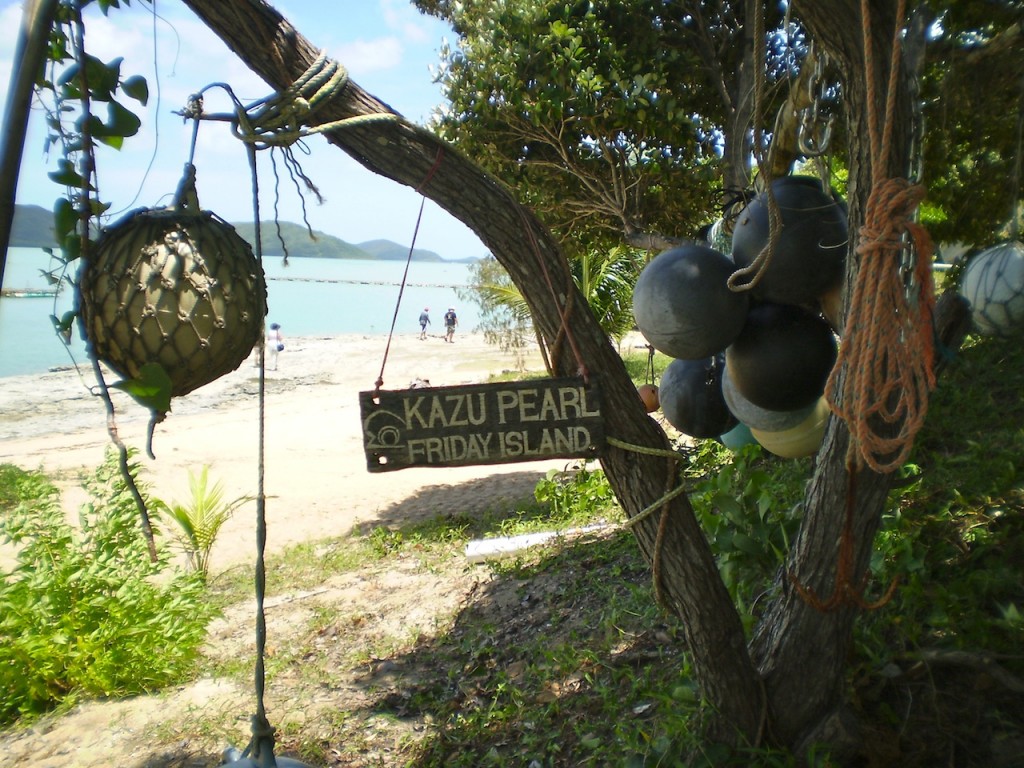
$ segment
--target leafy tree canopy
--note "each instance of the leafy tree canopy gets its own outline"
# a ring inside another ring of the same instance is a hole
[[[932,2],[930,10],[935,16],[922,80],[923,156],[922,175],[929,189],[925,219],[935,240],[985,245],[1007,237],[1006,225],[1020,200],[1021,121],[1024,116],[1024,1]]]
[[[613,3],[518,0],[497,3],[474,0],[414,0],[419,9],[450,21],[459,37],[458,47],[444,51],[439,76],[451,105],[438,121],[439,131],[516,188],[562,237],[572,231],[575,242],[625,242],[642,247],[664,248],[716,217],[722,189],[749,183],[754,90],[754,0],[631,0]],[[918,33],[924,41],[920,70],[920,166],[930,193],[923,214],[936,240],[985,244],[999,239],[1019,193],[1019,126],[1024,94],[1024,4],[1017,0],[934,1],[911,6]],[[781,102],[796,77],[807,49],[798,3],[791,10],[784,4],[765,11],[766,77],[762,84],[761,128],[770,137]],[[835,168],[846,164],[845,129],[837,122],[832,149]],[[826,71],[823,93],[833,111],[843,92],[835,86],[840,73]]]
[[[590,240],[603,234],[641,246],[665,246],[665,240],[643,240],[642,233],[664,233],[668,239],[691,236],[693,223],[710,218],[719,177],[720,130],[729,106],[709,81],[739,64],[741,29],[733,13],[719,12],[711,23],[686,8],[698,4],[645,0],[611,3],[517,0],[500,3],[476,1],[452,2],[421,0],[418,7],[450,20],[459,37],[459,48],[443,51],[439,78],[450,101],[450,110],[439,118],[438,130],[497,175],[530,194],[530,202],[559,233],[590,233]],[[698,37],[706,43],[704,49],[693,44]],[[707,67],[713,61],[718,74]]]

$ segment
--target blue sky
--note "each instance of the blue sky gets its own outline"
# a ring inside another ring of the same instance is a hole
[[[155,0],[159,19],[154,20],[148,3],[134,0],[130,7],[112,11],[106,19],[91,6],[87,17],[86,50],[104,61],[123,56],[122,77],[138,74],[149,80],[150,102],[142,112],[143,130],[119,152],[104,148],[98,158],[102,199],[113,202],[113,211],[168,204],[187,160],[192,128],[172,113],[185,105],[188,96],[213,82],[227,82],[244,103],[270,94],[270,88],[252,73],[178,0]],[[344,66],[360,86],[414,122],[425,123],[442,100],[440,88],[432,82],[431,66],[436,66],[442,40],[454,38],[447,25],[419,14],[407,0],[278,0],[272,4],[307,38]],[[371,173],[320,137],[306,139],[309,154],[295,153],[303,168],[325,197],[323,206],[307,197],[306,206],[311,227],[354,243],[383,238],[407,245],[412,241],[421,197],[410,189]],[[252,220],[252,206],[246,151],[223,123],[202,123],[195,157],[200,204],[228,221]],[[17,202],[50,207],[63,190],[45,177],[57,159],[43,154],[45,131],[41,110],[34,110],[22,163]],[[432,250],[449,259],[484,256],[486,249],[468,228],[428,200],[416,241],[417,247]],[[21,12],[19,0],[0,0],[0,79],[6,94]],[[261,214],[265,220],[273,216],[273,179],[266,151],[260,156]],[[290,180],[283,179],[279,207],[282,220],[301,222],[301,203]],[[205,107],[210,112],[229,112],[227,100],[216,90],[207,95]]]

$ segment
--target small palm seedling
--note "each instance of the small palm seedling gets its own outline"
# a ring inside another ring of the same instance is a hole
[[[188,559],[189,566],[205,579],[208,575],[210,553],[222,526],[238,508],[255,497],[247,495],[238,497],[229,502],[224,501],[224,488],[219,480],[210,487],[208,477],[209,466],[204,466],[198,477],[189,470],[189,482],[191,498],[188,504],[175,502],[170,505],[158,501],[161,511],[176,522],[182,531],[176,536]]]

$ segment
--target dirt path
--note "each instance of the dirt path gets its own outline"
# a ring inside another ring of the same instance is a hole
[[[444,512],[473,514],[527,496],[549,468],[565,466],[564,460],[480,467],[420,469],[370,475],[366,469],[358,418],[357,392],[371,388],[380,371],[382,341],[376,338],[351,337],[340,339],[291,339],[277,371],[267,373],[265,405],[265,479],[270,554],[295,543],[345,535],[356,526],[392,525]],[[246,740],[253,695],[229,682],[208,679],[161,694],[122,701],[86,703],[65,714],[44,719],[28,729],[0,733],[0,758],[37,768],[87,768],[215,765],[226,740]],[[174,404],[172,414],[157,429],[154,442],[155,460],[143,457],[144,478],[155,495],[167,501],[187,499],[188,471],[210,466],[210,479],[223,482],[228,498],[257,492],[259,403],[257,370],[250,363]],[[65,506],[72,515],[85,496],[78,483],[79,472],[99,465],[109,444],[103,407],[73,370],[4,380],[0,393],[0,461],[28,468],[40,467],[60,478]],[[394,632],[435,631],[478,586],[486,571],[454,563],[449,572],[424,571],[412,563],[400,561],[373,573],[345,574],[321,586],[315,595],[286,595],[269,610],[278,645],[290,642],[288,626],[300,627],[307,612],[329,606],[362,616],[359,633],[372,638]],[[420,342],[415,335],[394,339],[385,371],[385,388],[405,388],[414,378],[428,378],[436,386],[478,381],[509,366],[509,360],[465,333],[451,346],[434,337]],[[308,720],[342,694],[352,697],[364,688],[359,679],[374,671],[356,667],[340,675],[350,690],[318,696],[289,689],[267,707],[287,727]],[[256,557],[252,504],[239,511],[224,528],[211,556],[213,574]],[[252,605],[243,605],[211,628],[210,653],[248,658],[252,652]],[[148,413],[115,391],[119,435],[130,445],[143,447]],[[195,733],[196,724],[212,717],[238,721],[224,733]]]

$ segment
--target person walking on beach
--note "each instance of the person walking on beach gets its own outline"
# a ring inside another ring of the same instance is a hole
[[[430,324],[429,307],[425,307],[419,318],[419,322],[421,329],[420,340],[426,339],[426,326]]]
[[[457,316],[455,312],[454,308],[450,307],[444,316],[444,321],[446,330],[445,339],[446,342],[453,343],[453,339],[455,328],[458,324]]]
[[[276,323],[271,323],[266,337],[266,345],[265,349],[267,361],[270,365],[270,370],[277,370],[277,365],[279,352],[283,351],[284,347],[284,341],[280,324]]]

